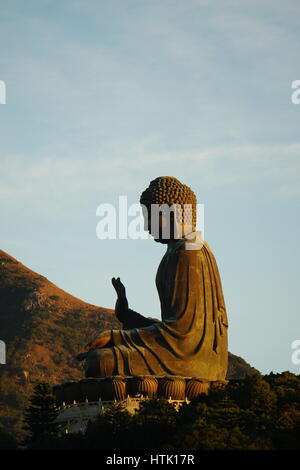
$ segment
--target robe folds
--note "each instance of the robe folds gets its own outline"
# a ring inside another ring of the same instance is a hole
[[[206,242],[199,244],[196,237],[193,242],[182,239],[169,243],[168,248],[159,265],[156,277],[156,283],[161,305],[161,321],[147,318],[131,310],[122,330],[111,330],[111,346],[88,352],[86,373],[86,377],[102,377],[114,375],[130,376],[135,375],[143,375],[197,377],[209,380],[225,380],[228,362],[227,335],[228,321],[219,272],[214,255]]]

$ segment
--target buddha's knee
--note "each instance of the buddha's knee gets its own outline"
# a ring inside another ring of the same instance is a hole
[[[105,377],[114,375],[115,365],[115,360],[113,350],[108,348],[103,348],[101,349],[97,349],[89,352],[86,360],[86,369],[85,373],[86,377]]]

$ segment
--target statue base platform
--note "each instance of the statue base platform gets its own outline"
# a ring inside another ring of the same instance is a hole
[[[53,390],[56,397],[56,401],[58,406],[69,404],[104,401],[105,402],[126,400],[128,396],[134,398],[153,398],[158,397],[178,401],[191,400],[202,394],[208,394],[209,389],[223,387],[229,382],[225,380],[210,381],[200,377],[160,376],[145,375],[128,377],[120,376],[114,376],[102,378],[85,378],[77,382],[67,382],[54,386]]]

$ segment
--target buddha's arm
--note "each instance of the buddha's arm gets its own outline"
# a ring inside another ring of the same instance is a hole
[[[128,308],[128,310],[123,321],[122,320],[123,328],[124,329],[141,328],[146,327],[159,322],[159,320],[151,318],[144,317],[144,316],[133,310]]]
[[[118,319],[122,324],[122,329],[140,328],[149,326],[160,321],[151,318],[147,318],[135,311],[129,308],[125,288],[120,279],[121,278],[112,278],[112,283],[118,295],[115,307],[115,313]]]

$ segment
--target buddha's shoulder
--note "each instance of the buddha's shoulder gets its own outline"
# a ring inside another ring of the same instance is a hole
[[[197,238],[193,240],[183,239],[178,240],[174,245],[172,249],[173,254],[182,257],[197,257],[201,256],[205,253],[212,253],[211,249],[209,245],[205,240]]]

